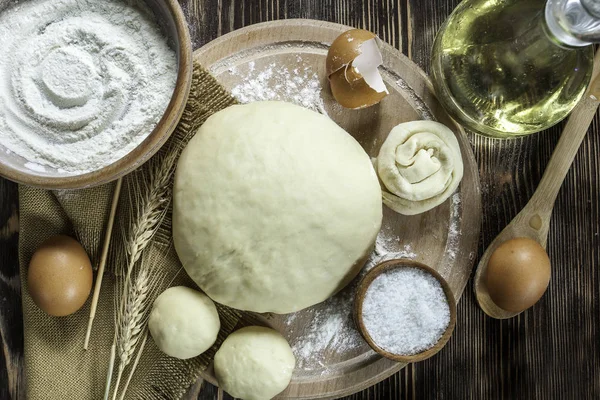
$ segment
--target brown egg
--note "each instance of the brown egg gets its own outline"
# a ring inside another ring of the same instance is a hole
[[[353,29],[342,33],[331,45],[326,60],[326,70],[333,96],[343,107],[354,109],[364,108],[378,103],[387,95],[387,91],[377,69],[377,64],[381,64],[381,56],[374,42],[370,49],[374,54],[369,53],[369,66],[366,78],[357,69],[358,64],[354,65],[355,61],[362,53],[361,46],[367,41],[376,39],[376,35],[369,31],[358,29]]]
[[[485,278],[485,283],[492,301],[503,310],[514,312],[521,312],[533,306],[542,296],[548,287],[551,272],[549,256],[540,244],[534,240],[527,238],[515,238],[502,243],[492,254],[488,262],[487,272]]]
[[[81,245],[75,240],[70,237],[62,235],[58,235],[49,238],[40,245],[32,257],[29,265],[28,276],[28,290],[33,300],[40,309],[53,316],[64,316],[72,314],[81,308],[89,296],[92,286],[93,274],[90,259]]]

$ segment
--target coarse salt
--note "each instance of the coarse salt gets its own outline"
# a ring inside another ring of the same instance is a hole
[[[365,328],[376,345],[389,353],[401,355],[413,355],[421,352],[435,345],[447,328],[450,322],[450,309],[443,289],[439,281],[429,273],[420,269],[412,267],[399,267],[383,273],[374,279],[366,292],[363,304],[362,315]]]

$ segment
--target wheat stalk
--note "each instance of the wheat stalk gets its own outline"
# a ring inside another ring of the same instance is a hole
[[[118,287],[127,295],[117,299],[117,311],[115,317],[115,335],[113,343],[118,361],[117,373],[112,400],[116,399],[124,371],[131,362],[140,341],[146,330],[147,322],[152,303],[163,284],[165,274],[156,267],[158,263],[154,260],[147,257],[142,257],[134,272],[131,272],[127,281],[123,278],[118,279],[122,282]],[[138,365],[136,361],[133,368]],[[115,364],[113,359],[110,364]]]
[[[119,334],[117,342],[117,349],[121,361],[121,365],[128,365],[129,363],[143,327],[143,324],[149,304],[147,301],[150,289],[149,287],[150,281],[147,270],[141,266],[139,273],[136,278],[128,288],[128,300],[124,305],[123,315],[120,322],[122,324],[118,330]]]
[[[125,273],[129,276],[133,267],[140,257],[143,251],[151,241],[164,217],[171,199],[171,190],[170,181],[174,171],[174,166],[178,151],[167,151],[167,155],[149,168],[148,176],[134,181],[129,191],[131,208],[136,210],[136,217],[132,219],[129,239],[126,238],[126,250],[128,257],[128,262]],[[137,197],[132,199],[132,194]]]
[[[140,339],[145,330],[153,296],[159,286],[163,275],[150,266],[148,260],[142,260],[135,276],[130,280],[130,284],[126,286],[128,296],[126,301],[123,305],[118,313],[117,322],[118,320],[116,343],[116,351],[119,358],[119,362],[115,384],[115,388],[112,399],[116,399],[121,379],[125,368],[130,364]]]
[[[111,345],[110,359],[109,362],[109,367],[107,375],[107,383],[105,389],[103,400],[109,400],[111,383],[112,381],[112,377],[114,369],[114,363],[116,355],[116,345],[114,340],[112,347]]]
[[[141,334],[145,329],[150,306],[164,276],[152,266],[158,263],[147,261],[141,256],[151,242],[166,214],[171,198],[171,188],[170,183],[178,153],[177,149],[170,149],[163,158],[153,159],[149,168],[131,177],[129,189],[129,201],[132,214],[124,241],[126,258],[123,263],[118,263],[120,272],[117,276],[117,293],[116,304],[114,345],[116,350],[116,357],[111,357],[109,369],[113,369],[117,357],[119,361],[113,396],[115,400],[123,373],[129,364],[138,344]],[[107,391],[109,391],[112,379],[112,373],[107,381]]]
[[[130,370],[130,372],[122,390],[119,400],[124,400],[125,395],[132,379],[140,359],[144,349],[149,334],[147,330],[146,331],[140,345],[135,359]]]

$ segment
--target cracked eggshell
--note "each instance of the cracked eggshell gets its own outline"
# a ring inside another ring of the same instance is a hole
[[[353,29],[343,33],[332,43],[326,59],[326,69],[332,93],[337,102],[345,108],[356,109],[368,107],[379,103],[387,94],[387,90],[376,67],[381,64],[381,55],[377,48],[377,36],[371,32],[359,29]],[[369,58],[360,63],[368,68],[369,79],[366,80],[353,63],[362,55]],[[368,81],[378,81],[374,88]],[[361,47],[368,41],[373,41],[369,46]]]
[[[334,40],[329,49],[326,60],[326,72],[328,77],[341,69],[345,69],[355,58],[361,54],[360,49],[360,45],[366,41],[377,37],[373,32],[360,29],[352,29],[343,33]]]
[[[330,85],[333,96],[337,100],[339,104],[346,108],[355,109],[359,109],[371,106],[380,102],[387,94],[386,92],[377,92],[369,86],[363,78],[355,72],[351,67],[346,70],[342,69],[329,76]]]

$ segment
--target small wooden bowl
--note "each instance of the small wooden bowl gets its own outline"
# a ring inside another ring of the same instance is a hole
[[[144,0],[155,15],[162,30],[168,39],[168,43],[176,52],[178,66],[176,83],[172,97],[162,117],[152,132],[134,149],[116,162],[91,172],[79,175],[67,175],[56,172],[44,172],[34,171],[25,167],[27,160],[13,153],[8,155],[0,148],[0,175],[19,183],[50,189],[71,189],[82,188],[100,185],[117,179],[136,169],[156,153],[171,135],[180,119],[186,104],[190,90],[192,73],[192,48],[190,36],[186,20],[182,10],[177,0]]]
[[[383,262],[377,265],[365,275],[359,283],[354,306],[354,315],[355,321],[363,337],[370,347],[382,356],[395,361],[406,363],[411,363],[421,361],[431,357],[441,350],[448,341],[453,332],[456,321],[456,302],[453,294],[446,280],[435,270],[428,266],[409,259],[396,259]],[[380,275],[396,268],[404,268],[411,267],[418,268],[427,272],[436,278],[440,283],[446,296],[449,305],[450,313],[450,322],[444,333],[435,345],[419,353],[412,355],[401,355],[388,352],[380,348],[372,339],[364,324],[362,313],[365,295],[372,282]]]

